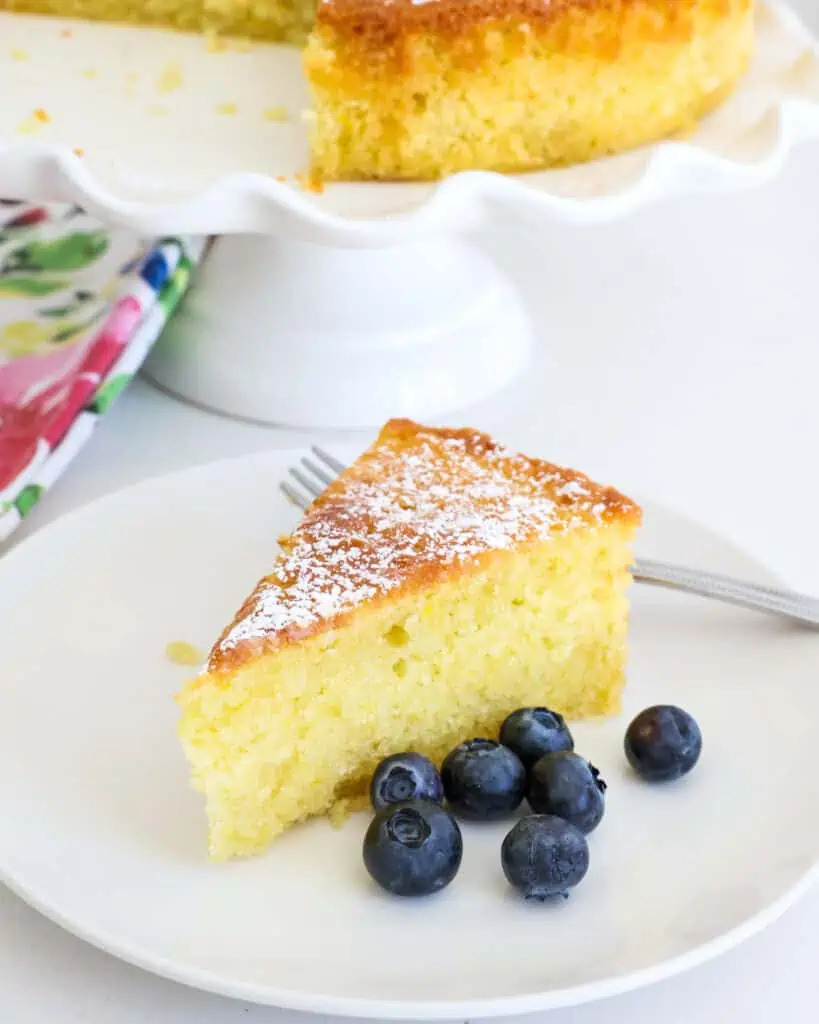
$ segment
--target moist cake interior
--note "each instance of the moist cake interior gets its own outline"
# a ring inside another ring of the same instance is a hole
[[[191,765],[194,786],[206,796],[211,855],[218,859],[256,852],[293,823],[324,812],[339,816],[363,797],[374,766],[386,754],[415,749],[437,759],[470,735],[496,737],[502,720],[518,706],[548,705],[573,719],[616,712],[625,680],[629,570],[632,540],[641,516],[637,506],[615,490],[597,485],[581,474],[512,453],[477,431],[448,431],[395,420],[385,427],[376,443],[316,501],[292,535],[282,540],[282,553],[213,648],[205,674],[191,680],[181,695],[180,737]]]

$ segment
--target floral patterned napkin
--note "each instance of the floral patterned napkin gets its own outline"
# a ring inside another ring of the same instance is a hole
[[[108,230],[74,206],[37,207],[0,201],[0,540],[2,544],[81,450],[102,416],[135,375],[188,285],[191,273],[203,255],[206,239],[186,237],[147,242],[125,232]]]

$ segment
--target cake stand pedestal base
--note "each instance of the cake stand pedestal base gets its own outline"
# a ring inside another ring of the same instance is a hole
[[[254,421],[312,428],[364,428],[376,426],[394,415],[430,420],[491,395],[520,373],[529,356],[532,334],[530,323],[517,292],[494,264],[462,240],[433,236],[411,244],[376,250],[337,249],[261,236],[237,235],[216,240],[184,305],[166,330],[146,365],[146,375],[166,390],[213,410]]]

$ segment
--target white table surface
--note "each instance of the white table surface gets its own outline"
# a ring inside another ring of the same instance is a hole
[[[590,229],[555,228],[538,236],[497,231],[478,238],[521,284],[536,322],[540,344],[533,372],[503,395],[452,418],[486,428],[523,449],[578,466],[625,489],[660,500],[728,534],[794,585],[819,592],[819,551],[815,538],[819,505],[819,398],[819,255],[819,144],[801,149],[774,186],[740,197],[688,200],[642,213],[619,225]],[[309,1024],[309,1018],[236,1003],[185,989],[108,958],[61,931],[0,887],[0,1022],[23,1024]],[[597,1005],[550,1013],[549,1024],[671,1024],[786,1021],[793,1024],[815,1020],[819,994],[819,891],[814,891],[767,932],[719,960],[669,982]],[[87,450],[16,537],[16,542],[72,508],[134,481],[195,463],[270,448],[305,444],[309,435],[240,424],[184,406],[138,381],[112,411]],[[819,9],[814,0],[795,0],[795,5],[819,31]]]

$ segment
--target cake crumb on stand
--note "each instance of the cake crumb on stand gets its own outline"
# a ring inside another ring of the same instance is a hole
[[[41,108],[36,108],[16,129],[17,134],[29,136],[35,134],[45,126],[51,122],[51,117],[45,109]]]
[[[166,95],[176,91],[182,87],[183,81],[182,71],[180,65],[174,61],[168,61],[162,70],[156,83],[156,88],[160,94]]]

